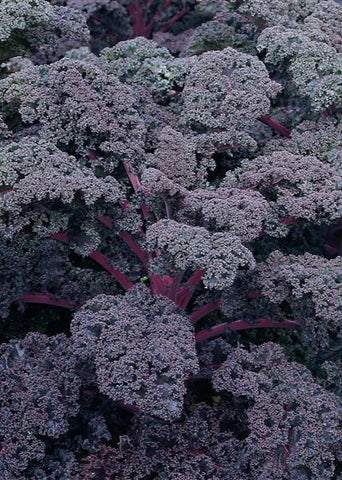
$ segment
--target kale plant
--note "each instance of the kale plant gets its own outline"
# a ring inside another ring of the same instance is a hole
[[[155,480],[341,480],[342,242],[342,5],[332,0],[292,0],[285,3],[260,0],[3,0],[0,6],[0,388],[0,477],[6,480]]]

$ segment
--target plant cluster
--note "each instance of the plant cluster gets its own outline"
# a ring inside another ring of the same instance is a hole
[[[1,0],[0,11],[0,478],[6,480],[269,480],[342,480],[342,261],[342,6],[333,0],[291,0],[287,2],[249,0]]]

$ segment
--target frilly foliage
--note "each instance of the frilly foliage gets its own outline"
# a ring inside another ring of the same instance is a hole
[[[6,480],[156,479],[161,480],[338,480],[341,475],[342,235],[342,143],[341,138],[342,61],[342,6],[332,0],[296,0],[268,2],[263,0],[3,0],[0,5],[0,238],[0,478]]]

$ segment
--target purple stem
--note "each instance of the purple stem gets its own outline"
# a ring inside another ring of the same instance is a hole
[[[301,328],[299,323],[295,321],[291,321],[275,322],[268,319],[261,318],[252,323],[244,321],[227,322],[222,324],[216,325],[210,328],[203,330],[195,334],[196,343],[199,343],[203,341],[211,338],[216,337],[224,333],[228,330],[235,331],[258,328]]]
[[[143,249],[139,245],[132,235],[127,232],[120,232],[119,235],[122,239],[138,257],[147,268],[148,266],[148,252]],[[100,215],[98,218],[101,222],[109,228],[113,228],[114,224],[111,218],[105,215]]]
[[[69,243],[68,236],[66,234],[62,233],[52,233],[51,235],[50,233],[50,238],[52,238],[56,240],[60,241],[64,243]]]
[[[26,294],[14,299],[13,301],[22,301],[26,303],[32,303],[43,304],[61,307],[69,309],[73,309],[75,307],[74,303],[68,300],[64,299],[57,299],[52,295],[39,292],[30,292]]]
[[[176,302],[179,307],[184,310],[188,304],[192,297],[194,293],[196,288],[201,281],[205,271],[203,270],[198,270],[193,274],[183,287],[180,288],[177,295]]]
[[[189,9],[187,8],[182,8],[179,12],[169,19],[166,23],[162,28],[161,31],[164,33],[168,31],[177,21],[186,15],[189,11]]]
[[[153,26],[150,21],[150,24],[146,25],[144,21],[144,15],[145,17],[144,11],[139,1],[139,0],[127,6],[128,11],[131,17],[133,25],[133,38],[140,36],[143,36],[147,38],[150,36]]]
[[[172,282],[169,292],[169,298],[173,300],[176,300],[177,293],[179,289],[184,273],[185,272],[181,272],[175,276]]]
[[[119,234],[123,241],[124,241],[143,263],[145,267],[148,267],[148,252],[143,249],[140,246],[136,241],[132,235],[131,235],[127,232],[122,232]]]
[[[151,291],[153,295],[161,295],[165,296],[166,292],[165,285],[160,276],[161,275],[154,274],[150,272],[149,271],[149,276],[151,287]]]
[[[124,163],[124,167],[129,178],[133,188],[136,194],[141,188],[141,184],[139,179],[137,175],[132,172],[132,165],[129,163]],[[147,218],[151,217],[152,213],[149,207],[143,202],[141,202],[141,207],[144,217]]]
[[[128,277],[123,273],[119,270],[114,268],[110,263],[110,261],[108,257],[97,251],[93,251],[90,255],[90,257],[110,273],[121,285],[126,291],[130,290],[134,287],[134,283],[130,281]]]
[[[202,318],[206,316],[208,314],[219,309],[221,309],[220,308],[222,304],[222,298],[220,298],[216,300],[203,306],[197,310],[193,312],[190,316],[191,322],[194,324]]]
[[[105,255],[97,251],[93,251],[90,255],[90,257],[110,273],[121,285],[126,291],[131,289],[134,285],[124,273],[119,270],[114,268],[110,263],[110,259]],[[54,233],[49,235],[50,237],[64,243],[69,243],[67,235],[63,233]]]
[[[279,133],[284,136],[288,138],[291,136],[291,131],[281,124],[275,120],[265,115],[258,116],[258,120],[267,125],[271,127],[271,128]]]

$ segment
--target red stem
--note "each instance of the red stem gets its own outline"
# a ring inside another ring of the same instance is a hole
[[[98,218],[98,220],[109,228],[112,229],[114,225],[114,223],[112,219],[109,216],[105,215],[99,215]]]
[[[139,179],[137,175],[132,172],[132,165],[129,163],[124,163],[124,167],[135,192],[136,194],[141,188],[141,184]],[[143,202],[141,202],[141,207],[144,217],[147,218],[151,217],[152,214],[150,208]]]
[[[143,249],[140,246],[133,236],[127,232],[120,232],[119,235],[122,239],[138,257],[147,268],[148,266],[148,252]],[[101,222],[109,228],[113,228],[114,224],[111,218],[105,215],[100,215],[98,218]]]
[[[172,282],[169,292],[169,298],[173,300],[176,300],[176,296],[182,279],[184,274],[184,272],[180,272],[180,273],[176,275]]]
[[[203,306],[197,310],[193,312],[190,316],[191,322],[194,324],[202,318],[206,316],[208,314],[219,309],[221,307],[222,303],[222,298],[220,298],[216,300]]]
[[[275,120],[265,115],[258,116],[258,120],[265,124],[269,126],[274,130],[284,136],[289,138],[291,135],[291,131],[281,124]]]
[[[90,255],[90,257],[110,273],[121,285],[126,291],[130,290],[134,287],[134,283],[130,281],[128,277],[123,273],[119,270],[114,268],[110,263],[109,258],[105,255],[97,251],[93,251]]]
[[[167,276],[161,276],[152,273],[149,267],[148,258],[148,252],[140,247],[134,237],[127,232],[121,232],[119,235],[142,262],[148,270],[149,277],[153,294],[166,296],[171,299],[175,300],[184,272],[182,272],[174,278]],[[105,215],[101,215],[97,218],[109,228],[113,228],[113,222],[111,218]]]
[[[22,301],[26,303],[32,303],[43,304],[61,307],[69,309],[73,309],[75,307],[74,303],[66,299],[57,299],[51,294],[47,294],[39,292],[30,292],[15,299],[12,301]]]
[[[155,13],[154,18],[158,20],[162,15],[165,10],[171,5],[172,1],[173,0],[165,0],[165,1],[162,7]]]
[[[97,251],[93,251],[90,255],[90,257],[110,273],[121,285],[126,291],[131,289],[134,285],[124,273],[119,270],[114,268],[110,263],[109,258],[103,254]],[[67,235],[63,233],[51,233],[50,237],[65,243],[69,243]]]
[[[67,235],[63,233],[53,233],[49,235],[51,236],[50,237],[56,240],[60,241],[64,243],[69,243]]]
[[[143,249],[140,246],[134,238],[134,237],[127,232],[120,232],[120,234],[119,234],[122,239],[130,248],[133,251],[146,267],[148,267],[148,252]]]
[[[184,272],[178,275],[173,279],[168,276],[163,277],[159,275],[152,274],[149,268],[148,259],[148,252],[140,247],[140,246],[131,234],[127,232],[121,232],[119,235],[142,262],[148,270],[150,280],[151,284],[151,288],[153,293],[167,296],[173,300],[175,300],[176,294],[178,289]],[[109,228],[113,228],[113,222],[111,218],[105,215],[100,215],[98,218],[101,222]]]
[[[177,297],[176,302],[179,307],[184,310],[188,304],[192,297],[196,288],[201,281],[205,271],[203,270],[197,270],[190,278],[185,284],[184,286],[179,289]]]
[[[132,165],[129,163],[124,163],[124,167],[132,185],[135,192],[139,191],[141,188],[141,184],[137,175],[132,172]]]
[[[149,37],[153,26],[152,24],[146,25],[144,20],[145,14],[143,9],[138,0],[137,1],[127,6],[128,11],[131,17],[133,25],[133,38],[140,36]]]
[[[261,318],[252,323],[244,321],[227,322],[222,324],[216,325],[210,328],[203,330],[195,334],[196,342],[198,343],[211,338],[216,337],[224,333],[228,330],[235,331],[258,328],[301,328],[299,323],[295,321],[291,321],[275,322],[268,319]]]
[[[168,7],[171,5],[172,1],[173,0],[166,0],[161,8],[154,14],[153,18],[146,26],[146,34],[147,38],[150,36],[153,29],[156,23]],[[147,3],[149,3],[148,8],[150,7],[150,2]]]
[[[149,276],[151,287],[151,291],[153,295],[158,295],[167,296],[166,293],[166,287],[161,276],[153,273],[149,272]]]
[[[162,28],[161,31],[165,33],[166,32],[180,19],[186,15],[189,11],[189,9],[187,8],[183,8],[179,12],[169,19],[166,23]]]
[[[140,36],[144,36],[145,38],[149,38],[156,23],[171,4],[173,0],[166,0],[161,8],[157,10],[152,19],[146,24],[146,10],[148,11],[151,5],[151,1],[149,0],[145,3],[144,7],[142,6],[140,1],[136,0],[135,2],[130,4],[127,8],[130,15],[133,26],[133,38]],[[168,31],[173,25],[187,13],[189,12],[189,8],[182,8],[179,12],[169,19],[162,28],[161,31],[164,32]]]

